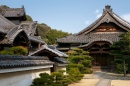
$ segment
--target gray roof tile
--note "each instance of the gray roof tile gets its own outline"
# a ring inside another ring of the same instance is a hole
[[[30,54],[30,56],[34,56],[35,54],[41,52],[45,52],[42,50],[46,50],[50,51],[50,52],[55,54],[56,56],[61,57],[67,57],[69,56],[61,52],[56,49],[49,48],[47,45],[43,45],[40,49]]]
[[[86,34],[93,30],[94,29],[99,25],[102,23],[107,22],[107,23],[112,22],[122,27],[124,27],[125,30],[130,31],[130,23],[129,23],[123,19],[113,12],[111,8],[110,9],[110,5],[109,8],[105,8],[103,13],[101,17],[96,20],[96,21],[84,29],[82,30],[78,33],[75,35],[81,35],[85,33]]]
[[[107,40],[111,40],[113,42],[119,41],[119,37],[117,37],[123,33],[119,32],[115,33],[107,32],[109,33],[105,32],[107,33],[103,32],[105,33],[91,33],[86,35],[82,35],[78,36],[80,35],[76,36],[78,35],[73,35],[58,39],[57,40],[58,43],[87,43],[91,42],[95,40],[104,40],[102,39]]]
[[[7,9],[3,9],[1,13],[4,17],[19,17],[24,16],[25,13],[24,8],[5,8]]]
[[[43,66],[41,65],[45,66],[43,65],[53,64],[53,62],[49,61],[47,57],[43,57],[33,56],[19,56],[5,55],[0,55],[0,69],[7,68],[12,68],[21,67],[36,66]]]

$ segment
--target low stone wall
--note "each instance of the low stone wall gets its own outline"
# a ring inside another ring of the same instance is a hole
[[[21,71],[14,72],[0,73],[0,86],[30,86],[31,85],[34,78],[38,78],[40,73],[45,73],[45,72],[49,74],[50,74],[50,68],[45,68],[41,69],[38,69]],[[1,68],[0,72],[2,70]]]

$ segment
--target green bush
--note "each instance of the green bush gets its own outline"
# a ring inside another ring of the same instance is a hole
[[[51,85],[49,86],[53,85],[54,81],[53,83],[53,77],[46,73],[41,73],[40,76],[40,78],[38,78],[34,79],[32,85],[30,86],[48,86]]]
[[[92,67],[91,62],[91,60],[84,60],[83,62],[82,60],[82,65],[83,63],[84,67],[88,67],[91,68]]]
[[[42,73],[40,74],[40,78],[38,78],[34,79],[32,85],[30,86],[69,86],[67,85],[73,81],[70,81],[65,74],[64,76],[63,73],[60,71],[61,72],[54,72],[50,75],[46,73]]]
[[[117,64],[117,70],[116,68],[117,73],[122,74],[123,74],[123,65],[121,64]]]
[[[83,64],[77,64],[77,68],[78,68],[80,72],[85,68]]]
[[[68,76],[69,75],[66,75],[62,74],[66,71],[61,70],[57,72],[53,72],[51,75],[54,79],[55,85],[59,86],[57,85],[62,86],[68,86],[68,84],[69,84],[73,81],[69,79]]]
[[[68,70],[69,72],[71,68],[79,68],[77,69],[81,72],[84,68],[84,65],[82,64],[68,64],[66,68],[68,74]]]
[[[120,74],[123,74],[124,73],[123,64],[117,64],[116,72]],[[126,66],[126,72],[128,69],[127,64]]]
[[[80,73],[79,69],[77,68],[71,68],[68,74],[69,74],[68,77],[73,81],[71,82],[76,82],[82,79],[84,75]]]
[[[0,51],[0,54],[9,55],[27,55],[28,51],[27,49],[21,46],[17,46],[13,47],[7,50]]]
[[[91,73],[93,72],[89,69],[93,66],[91,64],[92,58],[93,57],[89,56],[89,52],[87,52],[82,49],[79,49],[78,48],[74,49],[72,52],[72,50],[68,52],[69,54],[69,58],[67,59],[71,62],[70,63],[67,67],[67,74],[69,72],[71,68],[78,68],[79,71],[84,74],[85,73]]]
[[[75,64],[71,63],[66,66],[67,74],[69,72],[71,68],[77,68],[77,64]]]
[[[90,74],[94,72],[89,68],[85,68],[80,72],[83,74]]]
[[[71,62],[76,64],[80,63],[78,62],[83,58],[80,56],[72,56],[71,58]]]

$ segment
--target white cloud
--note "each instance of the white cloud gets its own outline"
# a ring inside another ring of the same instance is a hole
[[[98,14],[99,12],[98,8],[95,12],[95,14]]]
[[[91,22],[87,20],[86,22],[85,20],[85,24],[89,24]]]
[[[101,17],[102,14],[100,13],[101,14],[97,14],[96,17],[97,18]]]
[[[129,22],[130,22],[130,13],[126,14],[125,14],[121,16],[123,19]]]

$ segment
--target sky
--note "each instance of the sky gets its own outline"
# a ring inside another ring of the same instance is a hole
[[[104,9],[106,5],[110,5],[114,12],[121,17],[127,21],[130,22],[130,0],[0,0],[0,5],[6,5],[12,8],[21,8],[23,4],[24,5],[26,12],[26,14],[31,16],[32,17],[34,21],[38,21],[38,23],[44,23],[51,27],[53,29],[61,30],[65,32],[74,33],[72,34],[77,33],[85,28],[91,24],[95,21],[102,15],[103,9]]]

